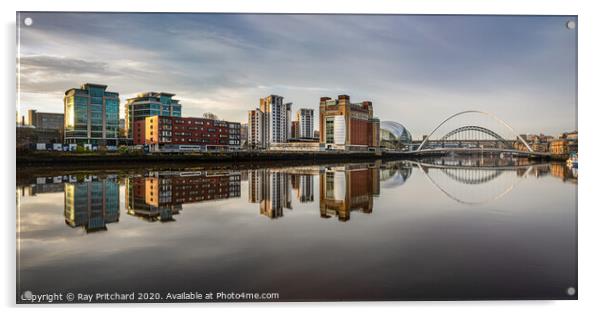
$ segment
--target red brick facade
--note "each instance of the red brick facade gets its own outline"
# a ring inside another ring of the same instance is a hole
[[[145,120],[139,120],[134,122],[133,127],[133,143],[136,144],[145,144]]]
[[[355,145],[364,145],[368,146],[368,135],[369,137],[368,128],[368,121],[363,120],[359,120],[351,118],[350,120],[351,122],[349,131],[350,135],[350,141],[349,139],[350,144]]]
[[[177,145],[195,145],[221,147],[240,147],[240,123],[230,122],[203,118],[183,117],[155,116],[147,117],[144,121],[139,121],[135,122],[134,135],[134,144],[139,145],[145,144],[154,145],[164,145],[168,144]]]
[[[380,146],[380,127],[379,120],[373,116],[373,109],[371,101],[364,101],[360,103],[351,103],[349,95],[339,95],[337,99],[332,99],[328,97],[322,97],[320,100],[320,112],[319,116],[320,136],[320,143],[326,146],[334,145],[340,149],[357,149],[361,150]],[[345,125],[345,145],[335,144],[329,143],[327,135],[326,118],[344,117]]]

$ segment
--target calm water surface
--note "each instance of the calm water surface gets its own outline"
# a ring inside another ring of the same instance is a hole
[[[50,293],[146,292],[161,293],[192,291],[279,293],[279,300],[382,300],[431,299],[570,299],[567,288],[577,288],[577,171],[568,169],[562,164],[535,164],[509,160],[475,159],[435,159],[421,162],[401,161],[240,170],[167,170],[108,174],[82,173],[51,177],[37,176],[17,185],[18,221],[17,292]]]

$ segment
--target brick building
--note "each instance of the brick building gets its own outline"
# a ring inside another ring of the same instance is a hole
[[[346,150],[365,150],[380,146],[380,123],[379,119],[373,116],[373,109],[371,101],[364,101],[361,103],[351,103],[349,95],[339,95],[337,100],[326,97],[320,98],[320,115],[319,119],[320,135],[320,143],[325,149]]]
[[[236,150],[240,148],[240,123],[223,121],[204,118],[182,117],[162,116],[151,116],[142,121],[138,121],[134,122],[134,144],[139,145],[147,144],[151,146],[152,150],[163,150],[170,149],[179,150],[187,146],[198,146],[198,148],[194,147],[187,147],[188,149],[205,151],[212,150]]]
[[[132,129],[135,125],[135,121],[143,120],[147,117],[157,115],[162,116],[168,116],[181,117],[182,107],[178,100],[174,99],[175,94],[163,92],[146,92],[144,93],[139,93],[136,97],[127,99],[125,107],[125,125],[124,127],[127,138],[133,138],[133,133]]]
[[[297,120],[291,122],[291,139],[298,139],[300,138],[299,121]]]
[[[349,221],[352,211],[360,211],[367,214],[372,213],[373,209],[374,197],[380,194],[380,164],[355,164],[342,167],[329,167],[320,171],[320,214],[322,218],[327,218],[336,217],[340,221]]]
[[[126,207],[129,214],[150,221],[172,221],[174,215],[178,214],[183,209],[183,205],[195,203],[240,197],[240,172],[212,172],[184,173],[156,172],[144,177],[134,177],[126,179]]]

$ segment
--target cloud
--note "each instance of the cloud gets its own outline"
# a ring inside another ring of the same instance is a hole
[[[115,74],[108,71],[108,64],[105,62],[95,62],[85,61],[80,59],[61,57],[47,56],[40,55],[36,56],[24,56],[19,59],[22,70],[51,72],[82,75],[80,74],[112,75]]]
[[[23,56],[18,60],[20,79],[20,87],[22,93],[55,93],[67,90],[65,85],[71,82],[73,77],[95,79],[101,77],[108,77],[120,75],[110,70],[107,63],[100,62],[86,61],[74,58],[38,55],[32,56]]]
[[[296,107],[318,107],[320,97],[347,93],[355,100],[374,100],[376,115],[399,121],[412,129],[413,134],[427,133],[435,123],[432,115],[457,112],[478,105],[508,119],[520,131],[557,133],[574,128],[576,49],[576,34],[564,28],[565,17],[442,16],[356,15],[150,14],[34,13],[35,26],[21,29],[21,84],[23,109],[36,107],[42,110],[61,111],[59,93],[85,82],[107,83],[109,90],[119,92],[123,103],[126,98],[143,91],[163,91],[175,93],[183,102],[183,115],[196,116],[211,110],[225,119],[245,121],[248,109],[256,106],[259,98],[268,94],[281,94]],[[525,113],[545,113],[546,119],[525,119]]]

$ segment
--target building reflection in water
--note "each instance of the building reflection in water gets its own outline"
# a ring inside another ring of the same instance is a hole
[[[26,194],[30,196],[35,196],[39,194],[54,193],[60,193],[64,192],[65,187],[64,183],[78,182],[76,176],[72,176],[64,175],[66,176],[44,177],[38,177],[34,178],[32,183],[25,185],[18,186],[22,189],[20,191],[22,195]]]
[[[499,158],[492,155],[485,157],[470,156],[462,157],[441,157],[429,159],[423,159],[417,162],[423,164],[427,163],[441,167],[449,166],[450,167],[472,167],[478,170],[478,168],[499,167],[509,167],[504,170],[515,170],[517,177],[523,177],[527,176],[538,177],[544,177],[550,175],[554,177],[560,178],[563,182],[568,181],[577,184],[578,172],[576,168],[571,169],[563,162],[554,161],[550,162],[535,162],[525,158]]]
[[[337,217],[341,221],[348,221],[352,211],[360,211],[364,213],[372,213],[374,197],[380,194],[381,172],[385,174],[391,188],[402,185],[411,173],[411,166],[399,163],[395,164],[388,164],[384,170],[380,170],[381,162],[369,164],[364,163],[335,166],[298,169],[269,170],[263,169],[248,171],[248,177],[249,185],[248,202],[259,204],[260,214],[273,219],[284,217],[284,209],[291,209],[291,191],[300,203],[309,203],[315,200],[314,176],[319,176],[319,207],[320,217],[325,218]]]
[[[107,229],[107,224],[114,223],[119,221],[119,186],[116,176],[108,176],[104,178],[99,178],[92,176],[85,178],[83,182],[67,183],[64,184],[64,215],[66,224],[72,227],[83,227],[87,233]]]
[[[170,185],[162,181],[157,177],[148,177],[140,176],[126,179],[126,205],[127,213],[145,220],[152,222],[158,221],[163,222],[174,221],[173,216],[179,213],[182,208],[181,204],[171,203],[169,195],[171,190]]]
[[[560,178],[563,182],[568,181],[573,183],[577,183],[578,175],[578,169],[576,168],[570,168],[565,165],[567,164],[559,163],[552,163],[549,165],[550,171],[550,173],[552,176]]]
[[[314,189],[313,176],[309,174],[291,174],[291,183],[292,189],[296,192],[296,196],[299,202],[303,203],[310,202],[314,201]]]
[[[283,209],[292,209],[291,204],[291,188],[289,179],[290,175],[284,172],[267,170],[262,169],[248,171],[249,187],[249,203],[259,203],[260,209],[260,214],[270,218],[275,219],[283,216]]]
[[[393,190],[404,185],[418,162],[359,163],[334,166],[317,166],[274,169],[260,169],[240,172],[230,171],[150,172],[144,175],[125,177],[125,203],[128,214],[152,222],[171,222],[185,204],[241,197],[241,179],[248,179],[248,202],[259,204],[259,214],[272,219],[283,217],[286,209],[292,210],[291,200],[294,195],[300,203],[311,203],[315,201],[315,194],[319,194],[319,213],[322,218],[334,217],[343,222],[350,220],[352,211],[373,213],[374,197],[379,196],[381,187]],[[64,192],[64,216],[66,224],[72,227],[82,227],[88,232],[107,230],[107,224],[119,222],[119,180],[116,175],[83,177],[69,175],[54,177],[38,177],[28,184],[18,187],[17,194],[34,196],[38,194]],[[562,163],[527,164],[522,161],[497,161],[462,159],[440,159],[428,162],[445,172],[459,166],[469,170],[487,170],[493,167],[509,172],[515,172],[518,178],[552,176],[577,184],[577,169],[571,169]],[[318,176],[319,192],[314,187],[314,176]],[[420,162],[426,175],[430,174],[427,166]]]
[[[542,177],[550,175],[554,177],[558,178],[565,182],[577,183],[578,179],[578,172],[577,168],[570,168],[566,166],[566,164],[559,162],[552,162],[543,164],[530,166],[526,166],[516,169],[517,176],[520,177],[529,176],[538,177]],[[527,175],[527,171],[529,172]]]
[[[380,170],[378,164],[369,165],[365,164],[358,164],[324,168],[320,173],[320,216],[324,218],[336,217],[341,221],[348,221],[352,211],[360,211],[364,213],[372,213],[374,196],[378,196],[380,192]]]
[[[173,216],[179,214],[183,204],[195,203],[240,197],[240,186],[241,174],[237,172],[153,172],[144,177],[134,177],[126,179],[126,206],[129,214],[151,222],[168,222],[174,220]]]
[[[404,185],[407,180],[412,174],[412,166],[410,162],[402,161],[404,162],[389,162],[382,165],[380,171],[380,177],[381,187],[386,189],[398,187]]]

